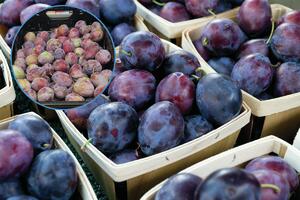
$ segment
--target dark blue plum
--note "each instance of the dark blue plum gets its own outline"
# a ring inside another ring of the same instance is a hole
[[[274,94],[277,96],[283,96],[291,94],[300,92],[300,64],[298,63],[292,62],[288,62],[280,65],[280,67],[276,69],[275,77]]]
[[[122,23],[117,25],[112,29],[111,35],[113,39],[115,46],[119,46],[125,37],[131,33],[136,31],[136,28],[133,26],[127,23]]]
[[[159,68],[163,62],[165,58],[165,50],[160,38],[156,35],[150,32],[143,31],[139,31],[130,34],[124,38],[120,46],[120,50],[119,52],[120,58],[123,64],[126,69],[132,69],[134,68],[145,69],[149,71],[153,71]]]
[[[34,196],[40,199],[50,200],[54,199],[59,200],[69,200],[75,191],[77,187],[78,177],[76,169],[76,165],[74,161],[72,156],[66,152],[62,150],[57,149],[55,150],[48,150],[41,153],[36,157],[32,165],[31,169],[27,178],[27,188],[29,193]]]
[[[180,110],[182,114],[186,114],[190,113],[191,110],[194,102],[195,96],[195,85],[191,79],[187,76],[180,72],[175,72],[171,74],[170,74],[163,79],[159,84],[157,87],[155,96],[155,100],[156,102],[163,101],[169,101],[175,104]]]
[[[51,149],[53,141],[53,135],[50,127],[48,123],[44,120],[36,116],[30,115],[21,115],[16,118],[16,119],[9,123],[9,129],[17,130],[21,133],[29,140],[33,147],[35,151],[35,153],[38,153],[45,150]]]
[[[298,10],[294,10],[296,11],[289,12],[278,19],[277,23],[277,27],[278,26],[283,23],[292,23],[298,25],[300,25],[300,11]]]
[[[217,72],[221,74],[227,75],[230,76],[232,71],[233,67],[235,64],[234,60],[228,57],[216,57],[218,58],[213,58],[208,61],[208,64]]]
[[[254,96],[257,96],[268,89],[270,86],[272,82],[273,74],[273,70],[269,58],[261,54],[256,53],[258,54],[252,54],[241,58],[235,65],[232,71],[231,77],[238,87],[239,87],[243,90]]]
[[[258,170],[270,170],[274,171],[278,173],[287,180],[290,186],[291,190],[292,191],[296,190],[299,186],[299,180],[298,175],[295,169],[288,163],[282,158],[278,156],[271,156],[267,155],[260,157],[256,158],[248,163],[245,168],[247,171],[252,172]]]
[[[116,153],[109,157],[111,160],[117,164],[121,164],[133,161],[139,159],[140,155],[139,157],[138,152],[137,150],[130,149],[126,149]]]
[[[186,8],[183,4],[175,2],[169,2],[165,4],[161,10],[159,15],[163,18],[169,21],[174,23],[179,22],[186,21],[190,19],[191,18],[190,15],[186,9]]]
[[[300,62],[300,26],[299,26],[295,24],[288,23],[284,23],[277,27],[276,29],[270,43],[270,46],[273,53],[277,58],[278,59],[284,62]]]
[[[25,195],[22,195],[18,196],[14,196],[7,199],[5,200],[39,200],[37,198],[30,196]]]
[[[185,5],[187,9],[193,16],[197,18],[210,15],[212,14],[208,11],[210,10],[214,12],[215,12],[216,8],[219,6],[220,0],[185,0]]]
[[[270,52],[269,53],[269,48],[267,42],[266,44],[266,39],[252,39],[242,44],[238,52],[238,54],[237,58],[239,59],[245,56],[256,53],[259,53],[268,57]]]
[[[19,180],[17,179],[10,179],[12,180],[1,181],[0,184],[0,199],[2,200],[6,200],[7,198],[19,195],[23,195],[24,193],[23,189]]]
[[[184,140],[182,141],[187,142],[193,140],[202,136],[208,133],[214,129],[213,125],[210,124],[205,118],[200,115],[191,115],[193,116],[189,116],[185,117],[185,127]]]
[[[162,152],[166,150],[170,149],[178,145],[181,141],[184,135],[184,120],[181,114],[179,109],[172,103],[168,101],[163,101],[155,104],[145,111],[140,121],[138,129],[138,141],[140,145],[142,152],[146,155],[151,155]]]
[[[215,200],[259,200],[261,192],[260,185],[258,181],[255,176],[241,169],[235,168],[227,168],[221,169],[216,171],[207,177],[203,182],[197,189],[195,193],[195,200],[204,200],[208,199]]]
[[[193,199],[195,191],[200,184],[202,183],[202,179],[199,177],[195,175],[187,173],[180,173],[170,177],[163,185],[160,189],[156,194],[155,196],[155,200],[186,200]]]
[[[20,20],[21,24],[23,24],[28,20],[34,15],[40,12],[41,11],[46,9],[50,7],[48,4],[37,3],[39,4],[34,4],[30,6],[29,6],[22,11],[20,15]]]
[[[204,47],[214,54],[216,56],[228,56],[232,55],[238,50],[241,45],[247,38],[243,31],[240,28],[236,23],[229,19],[215,19],[206,25],[202,31],[201,36],[201,41]]]
[[[154,76],[148,71],[142,70],[132,69],[134,70],[129,70],[121,73],[116,76],[113,80],[109,87],[108,93],[112,101],[118,101],[127,103],[135,109],[138,110],[148,106],[150,102],[154,99],[156,84],[156,80]]]
[[[18,131],[12,130],[6,129],[8,130],[1,130],[0,133],[0,182],[5,180],[14,178],[19,177],[26,173],[32,161],[33,157],[33,150],[32,146],[28,140]]]
[[[5,37],[5,41],[8,45],[9,46],[11,47],[15,38],[15,35],[16,37],[18,30],[19,32],[20,26],[15,26],[11,28],[10,28],[7,33]]]
[[[87,127],[87,120],[91,112],[97,107],[103,104],[110,102],[110,101],[107,97],[102,94],[99,95],[91,101],[87,103],[82,106],[71,109],[65,110],[66,115],[67,115],[70,120],[78,129],[85,130]]]
[[[67,0],[66,5],[69,6],[75,7],[81,9],[83,9],[90,12],[96,16],[96,17],[100,18],[100,7],[97,1],[93,0]]]
[[[280,174],[272,170],[264,169],[262,170],[256,170],[251,172],[257,179],[261,185],[264,184],[272,184],[278,187],[279,191],[274,190],[273,188],[263,187],[261,190],[261,200],[269,200],[267,199],[274,200],[289,200],[290,192],[290,187],[288,181]]]
[[[88,121],[88,135],[89,139],[92,139],[92,144],[96,147],[101,151],[105,153],[111,154],[120,151],[129,145],[135,139],[138,123],[138,117],[136,111],[130,106],[124,103],[120,102],[114,102],[102,105],[96,108],[90,115]]]
[[[269,0],[246,0],[241,6],[238,12],[237,16],[237,20],[239,25],[244,32],[248,35],[252,37],[255,37],[263,35],[269,31],[272,24],[272,12],[271,7],[268,1]]]
[[[17,25],[20,24],[20,14],[22,10],[31,5],[35,3],[34,2],[33,0],[5,0],[3,3],[1,6],[0,11],[0,24],[3,24],[9,26],[7,27],[12,27]]]
[[[194,55],[187,51],[183,50],[178,50],[174,51],[166,57],[163,63],[162,67],[165,75],[168,75],[175,72],[181,72],[186,75],[190,75],[194,73],[197,68],[201,66],[198,60]]]
[[[123,22],[127,22],[131,20],[134,16],[136,13],[137,8],[133,0],[101,0],[100,3],[100,10],[102,19],[107,23],[110,24],[114,25],[119,24]]]
[[[212,73],[214,74],[209,74],[200,79],[197,85],[196,93],[196,97],[197,105],[200,111],[201,115],[214,125],[220,126],[230,121],[240,113],[242,106],[242,95],[241,91],[232,81],[229,77],[220,74],[216,74]]]

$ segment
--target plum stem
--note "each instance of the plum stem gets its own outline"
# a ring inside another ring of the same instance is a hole
[[[280,188],[277,186],[273,184],[261,184],[261,188],[268,189],[273,189],[276,193],[280,193]]]
[[[279,62],[278,61],[275,65],[271,64],[271,67],[276,68],[277,68],[282,64]]]
[[[130,57],[133,55],[131,53],[126,51],[122,49],[121,52]]]
[[[208,44],[208,38],[206,36],[204,39],[203,37],[202,44],[203,46],[207,46]]]
[[[274,33],[275,27],[275,22],[272,18],[271,22],[272,20],[272,25],[271,32],[267,41],[266,40],[266,44],[269,44]]]
[[[200,67],[199,67],[195,70],[195,72],[201,73],[202,77],[203,76],[207,73]],[[199,79],[200,79],[200,78],[199,77]]]
[[[208,9],[208,12],[215,17],[217,16],[215,13],[215,11],[214,13],[212,9]]]
[[[166,4],[161,2],[160,2],[156,0],[152,0],[153,3],[159,6],[164,6]]]
[[[195,75],[191,75],[191,77],[197,81],[201,80],[199,79],[201,78]]]
[[[46,143],[42,145],[44,148],[47,148],[51,145]]]
[[[89,138],[81,147],[81,151],[83,151],[84,152],[86,148],[87,145],[91,143],[93,139],[91,138]]]

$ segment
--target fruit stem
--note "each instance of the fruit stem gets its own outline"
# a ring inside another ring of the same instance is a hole
[[[131,53],[126,51],[122,49],[121,52],[130,57],[133,55]]]
[[[200,67],[199,67],[194,71],[201,74],[201,77],[202,77],[207,73]],[[199,78],[200,80],[200,77],[198,77]]]
[[[268,43],[270,42],[272,37],[274,33],[275,27],[275,22],[272,18],[271,22],[272,20],[272,27],[270,35],[267,41],[266,40],[266,44],[270,44]]]
[[[277,186],[273,184],[261,184],[261,188],[269,189],[273,189],[276,193],[280,193],[280,188]]]
[[[203,46],[207,46],[208,44],[208,38],[206,36],[204,39],[203,37],[202,44]]]
[[[159,6],[164,6],[166,4],[161,2],[160,2],[156,0],[152,0],[153,3]]]
[[[215,17],[216,17],[216,15],[213,11],[212,9],[208,9],[208,12]]]
[[[81,151],[83,151],[84,152],[86,148],[87,145],[91,143],[93,139],[91,138],[89,138],[81,147]]]
[[[195,75],[191,75],[191,77],[197,81],[201,80],[199,79],[201,78]]]
[[[278,61],[275,65],[271,64],[271,67],[276,68],[277,68],[282,64],[279,62]]]

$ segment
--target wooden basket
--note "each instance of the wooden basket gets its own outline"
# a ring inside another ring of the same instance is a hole
[[[214,156],[210,158],[196,164],[180,172],[181,173],[191,173],[200,177],[205,178],[212,173],[217,170],[224,168],[244,166],[248,162],[255,158],[273,153],[281,157],[293,167],[298,172],[300,172],[300,162],[299,164],[300,156],[300,151],[293,146],[282,140],[274,136],[269,136],[246,144],[235,148]],[[140,200],[154,200],[156,194],[165,182],[162,182],[147,192]]]
[[[247,105],[243,103],[243,109],[240,115],[231,121],[215,130],[199,138],[179,146],[155,155],[127,163],[118,165],[113,162],[102,153],[95,147],[93,145],[89,144],[84,152],[79,148],[83,145],[86,144],[87,140],[76,128],[67,117],[63,111],[56,111],[66,132],[69,139],[75,148],[86,163],[100,184],[103,185],[109,199],[137,199],[145,192],[154,185],[158,183],[167,177],[199,161],[226,150],[232,148],[235,144],[240,131],[250,120],[250,111]],[[180,48],[169,42],[163,41],[166,51],[169,52],[176,50]]]
[[[16,97],[15,91],[13,85],[12,79],[9,67],[5,57],[1,50],[0,51],[0,70],[2,70],[4,79],[5,81],[5,87],[0,89],[0,120],[3,119],[10,117],[13,115],[13,103]]]
[[[278,98],[275,98],[270,100],[262,101],[243,91],[243,97],[245,101],[251,109],[253,116],[253,129],[255,128],[251,137],[254,139],[265,136],[271,135],[275,135],[283,139],[291,142],[295,134],[300,126],[300,93],[298,93]],[[216,72],[208,64],[199,54],[193,44],[192,41],[200,37],[201,31],[205,26],[207,24],[205,23],[198,24],[200,25],[185,30],[182,35],[182,45],[183,49],[187,50],[195,54],[201,62],[202,67],[209,70],[211,72]],[[281,16],[293,10],[281,5],[277,4],[271,5],[272,9],[273,16],[276,20]],[[227,13],[218,15],[217,18],[228,18],[236,21],[236,15],[239,9],[239,7]]]
[[[57,149],[61,149],[69,153],[73,158],[75,162],[77,170],[79,182],[78,183],[77,191],[75,192],[74,197],[76,197],[76,199],[83,200],[97,200],[97,197],[85,173],[81,167],[80,163],[79,163],[74,155],[68,147],[55,131],[51,128],[53,135],[54,141],[54,145]],[[0,130],[7,129],[10,122],[14,120],[17,116],[14,116],[1,121],[0,122]],[[33,112],[23,114],[22,114],[18,116],[25,115],[32,115],[41,117]]]
[[[269,0],[270,3],[277,4],[281,4],[288,7],[295,9],[295,10],[300,9],[300,1],[298,0]]]

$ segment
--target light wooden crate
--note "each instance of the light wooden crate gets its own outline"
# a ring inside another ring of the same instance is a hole
[[[85,173],[81,167],[80,163],[79,163],[74,155],[68,147],[55,131],[51,128],[51,130],[53,134],[54,141],[54,145],[56,149],[61,149],[65,151],[69,154],[71,155],[75,162],[77,170],[78,176],[78,184],[77,189],[74,195],[79,200],[97,200],[97,197]],[[0,121],[0,130],[2,130],[7,129],[10,122],[14,120],[17,116],[13,116],[15,117],[8,118],[4,120]],[[32,115],[40,117],[40,116],[32,112],[21,114],[23,115]]]
[[[274,136],[269,136],[246,144],[235,148],[214,156],[210,158],[196,164],[180,172],[181,173],[191,173],[200,177],[204,179],[212,173],[217,170],[224,168],[237,167],[244,166],[248,162],[258,157],[270,154],[271,153],[278,155],[282,158],[288,163],[298,172],[300,172],[300,151],[296,148],[288,143]],[[165,181],[154,187],[145,194],[140,200],[154,200],[156,194],[163,185]]]
[[[269,100],[262,101],[243,91],[243,99],[251,109],[253,116],[253,128],[258,127],[259,120],[261,124],[262,122],[262,127],[259,128],[258,134],[251,135],[253,139],[266,136],[270,135],[274,135],[288,141],[291,141],[300,126],[300,93],[293,94]],[[182,45],[183,49],[191,52],[196,55],[201,62],[202,67],[206,68],[211,72],[216,72],[209,65],[199,54],[193,44],[194,40],[200,37],[201,32],[207,23],[202,23],[197,26],[187,29],[183,32],[182,37]],[[287,7],[277,4],[271,5],[273,16],[276,20],[283,15],[293,10]],[[219,15],[217,18],[228,18],[236,21],[236,15],[239,9],[239,7],[227,13]]]
[[[12,77],[10,71],[7,61],[0,48],[0,71],[1,69],[3,73],[3,77],[5,81],[5,85],[3,89],[2,87],[0,90],[0,120],[3,119],[10,117],[13,115],[13,103],[15,99],[16,96],[15,91],[13,85]]]
[[[93,145],[89,144],[84,152],[79,148],[83,145],[86,144],[87,140],[76,128],[67,117],[63,111],[57,111],[58,115],[70,141],[91,170],[98,181],[104,188],[110,200],[119,199],[131,199],[129,200],[139,199],[144,192],[167,177],[191,165],[204,159],[231,148],[234,147],[241,128],[245,126],[250,120],[250,110],[246,104],[243,104],[242,112],[235,118],[226,124],[197,139],[158,154],[127,163],[118,165],[113,162],[95,147]],[[180,48],[169,42],[163,41],[167,53],[180,49]]]
[[[269,0],[270,3],[275,4],[281,4],[285,6],[289,7],[296,10],[299,9],[300,9],[300,1],[298,0]]]

